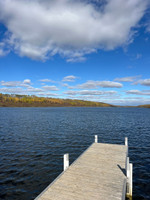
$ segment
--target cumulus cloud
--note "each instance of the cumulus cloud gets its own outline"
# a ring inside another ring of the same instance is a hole
[[[5,54],[3,50],[3,49],[0,48],[0,56],[4,56]]]
[[[39,96],[50,97],[54,97],[52,96],[58,97],[59,95],[55,93],[46,93],[42,92],[44,93],[40,93],[36,94]]]
[[[18,87],[19,88],[0,88],[0,92],[3,93],[16,94],[25,94],[26,93],[24,89],[23,91],[23,89]]]
[[[43,90],[44,89],[31,87],[27,89],[26,92],[26,93],[30,92],[28,93],[33,92],[43,92]]]
[[[31,80],[29,79],[25,79],[25,80],[21,82],[22,81],[12,81],[4,82],[6,81],[1,81],[1,86],[6,86],[1,88],[0,87],[0,92],[4,93],[15,94],[24,94],[28,95],[28,94],[40,92],[44,92],[44,90],[40,88],[35,88],[31,86]]]
[[[145,98],[143,97],[139,98],[135,97],[137,98],[131,97],[133,98],[120,98],[108,99],[104,99],[105,104],[106,103],[109,103],[115,105],[119,105],[126,106],[124,105],[129,106],[135,106],[140,105],[149,104],[150,100],[150,98]]]
[[[53,86],[55,85],[51,86],[46,85],[42,87],[44,90],[49,91],[58,91],[59,89],[55,86]]]
[[[122,83],[111,81],[95,81],[91,80],[86,82],[85,83],[74,86],[68,86],[69,89],[75,89],[73,88],[80,89],[95,89],[99,87],[106,88],[120,88],[124,86],[121,84]]]
[[[4,42],[0,42],[0,57],[7,55],[9,52],[8,50],[5,50],[5,43]]]
[[[26,79],[23,81],[1,81],[0,83],[2,86],[11,87],[30,87],[31,81],[30,79]]]
[[[6,26],[7,30],[6,38],[3,41],[8,48],[13,50],[21,56],[26,56],[33,59],[45,60],[57,54],[67,58],[68,61],[73,62],[77,59],[81,61],[85,59],[84,55],[95,51],[99,49],[112,50],[118,47],[131,42],[134,34],[134,29],[144,14],[147,7],[147,0],[120,0],[98,1],[94,0],[90,1],[78,0],[79,1],[69,0],[57,0],[53,1],[43,0],[36,0],[32,1],[28,0],[0,0],[0,21]],[[1,48],[0,53],[2,54],[3,50]]]
[[[131,82],[136,81],[134,80],[140,77],[138,76],[132,76],[128,77],[116,78],[115,81],[126,82]]]
[[[49,82],[53,83],[56,82],[50,79],[42,79],[38,81],[43,82]]]
[[[1,81],[1,85],[3,86],[10,87],[15,87],[20,85],[22,83],[19,81],[12,81],[4,82],[6,81]]]
[[[114,95],[118,92],[114,91],[105,91],[91,90],[83,90],[79,91],[68,91],[64,92],[64,94],[71,95]]]
[[[59,95],[55,93],[51,93],[47,92],[49,90],[47,89],[37,88],[31,87],[26,89],[21,87],[13,87],[9,88],[5,87],[6,88],[0,88],[0,93],[13,94],[18,94],[27,95],[31,95],[35,94],[33,95],[44,96],[57,96]],[[56,89],[54,88],[52,88],[50,89],[56,91]]]
[[[91,100],[89,101],[104,102],[110,104],[117,105],[126,106],[124,105],[129,106],[134,106],[138,105],[149,104],[150,100],[150,98],[140,97],[135,96],[137,97],[122,97],[118,95],[114,96],[104,96],[88,95],[83,95],[79,96],[72,95],[68,96],[68,97],[72,99]]]
[[[64,77],[62,81],[65,82],[74,82],[78,77],[72,75]]]
[[[47,85],[41,87],[41,88],[34,87],[31,85],[33,85],[30,79],[26,79],[23,81],[0,81],[0,85],[3,87],[0,88],[0,92],[4,93],[15,94],[26,94],[26,95],[34,93],[34,94],[38,94],[39,93],[47,95],[47,93],[50,94],[52,94],[47,92],[50,91],[57,91],[60,89],[58,88],[54,85],[51,86]]]
[[[145,91],[133,90],[130,90],[126,91],[126,94],[130,94],[139,95],[149,95],[150,97],[150,91]]]
[[[150,32],[150,21],[147,25],[147,31]]]
[[[140,84],[146,86],[150,86],[150,79],[142,79],[140,80],[139,80],[135,82],[134,81],[134,85]]]
[[[30,79],[26,79],[22,82],[25,84],[29,84],[30,85],[31,84],[31,80]]]

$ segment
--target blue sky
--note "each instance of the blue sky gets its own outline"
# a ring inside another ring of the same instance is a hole
[[[149,1],[143,0],[103,0],[99,1],[95,0],[79,0],[75,1],[71,0],[36,0],[32,1],[26,0],[0,0],[0,93],[9,94],[22,94],[61,98],[81,99],[108,103],[118,105],[131,105],[150,104],[150,21],[150,5]]]

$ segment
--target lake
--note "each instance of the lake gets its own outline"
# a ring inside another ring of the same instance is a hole
[[[150,199],[150,109],[144,108],[64,108],[0,108],[0,150],[1,154],[0,159],[0,199],[5,200],[32,200],[63,171],[63,154],[68,153],[70,154],[70,164],[94,141],[94,135],[98,135],[99,141],[105,143],[124,144],[124,138],[128,136],[129,146],[129,154],[130,160],[133,164],[133,199],[138,200],[146,200]]]

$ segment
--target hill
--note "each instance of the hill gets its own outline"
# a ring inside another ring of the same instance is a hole
[[[23,95],[16,95],[0,94],[0,107],[116,107],[112,105],[100,102],[96,102],[79,100],[66,99],[52,98],[39,97],[35,96]]]
[[[147,104],[143,105],[139,105],[138,107],[146,108],[150,108],[150,104]]]

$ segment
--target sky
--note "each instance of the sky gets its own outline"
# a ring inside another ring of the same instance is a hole
[[[150,0],[51,0],[0,0],[0,93],[7,94],[20,94],[41,96],[44,97],[78,99],[109,103],[116,105],[133,105],[150,104]]]

